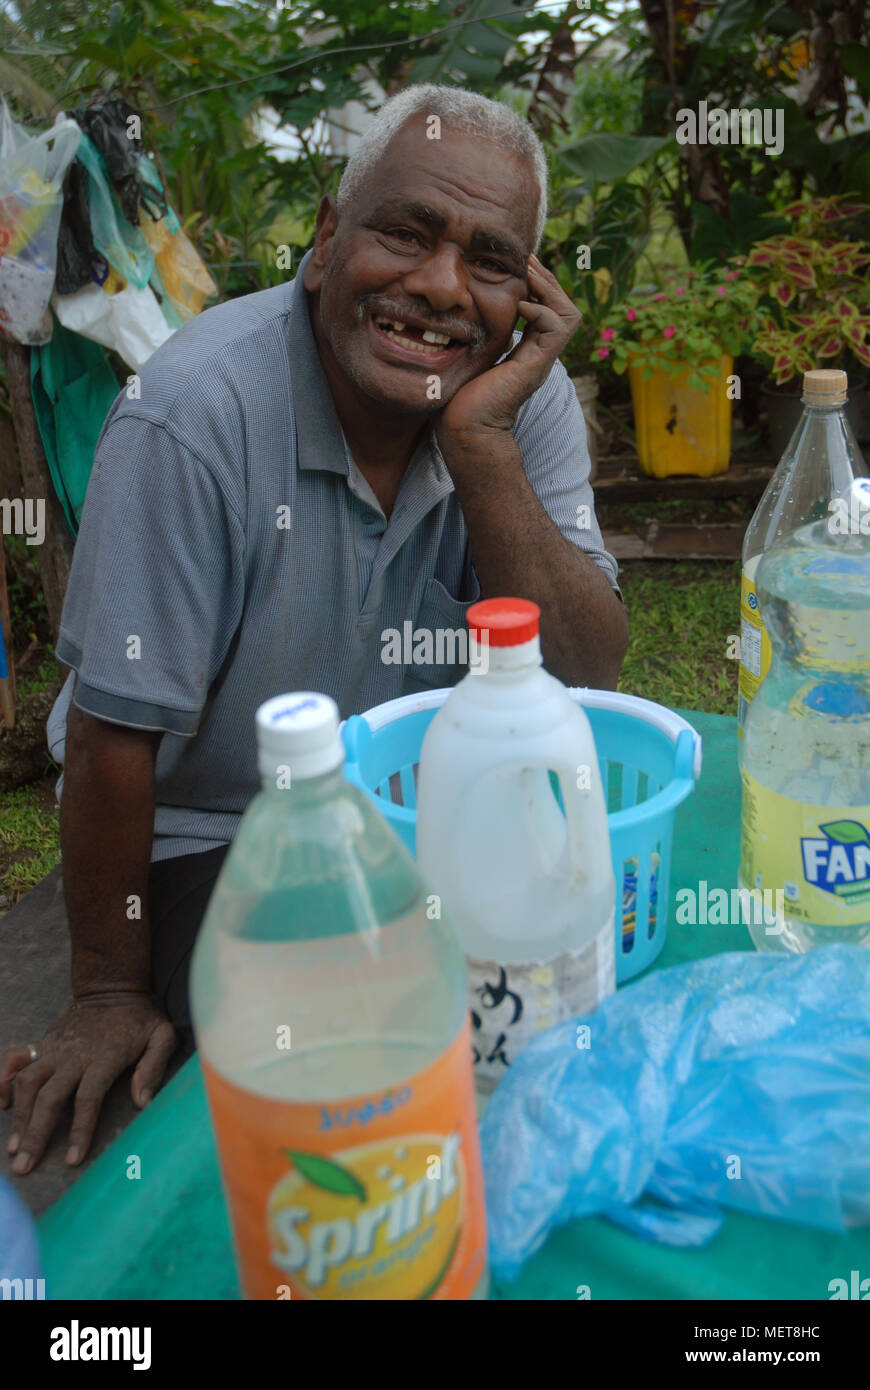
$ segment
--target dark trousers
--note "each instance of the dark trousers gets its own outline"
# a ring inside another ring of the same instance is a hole
[[[190,960],[201,921],[229,846],[223,846],[212,850],[156,862],[151,865],[149,873],[149,903],[152,949],[152,979],[155,998],[187,1044],[193,1044],[188,993]]]

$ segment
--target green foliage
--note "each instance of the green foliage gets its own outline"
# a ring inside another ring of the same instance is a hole
[[[627,302],[621,303],[605,318],[594,357],[611,360],[614,371],[621,375],[629,366],[642,368],[645,379],[658,369],[674,377],[690,366],[689,385],[705,393],[716,376],[706,369],[715,368],[724,353],[734,357],[752,340],[757,320],[757,292],[749,277],[723,267],[698,265],[656,287],[632,294]]]
[[[730,216],[727,220],[713,208],[698,202],[692,204],[692,218],[694,230],[690,248],[690,259],[694,261],[711,260],[746,254],[755,241],[772,233],[787,230],[788,224],[783,217],[772,212],[767,200],[755,194],[738,189],[732,191],[730,203]]]
[[[850,99],[848,81],[853,78],[862,101],[870,99],[870,65],[863,61],[870,36],[870,11],[851,0],[804,0],[771,6],[768,0],[726,0],[712,7],[690,1],[677,9],[648,3],[642,6],[652,43],[636,45],[638,71],[643,80],[643,113],[639,134],[670,133],[677,109],[697,110],[701,101],[725,108],[758,108],[782,112],[784,135],[783,151],[774,159],[750,144],[684,146],[668,171],[667,192],[671,209],[692,259],[710,252],[708,228],[697,225],[697,204],[707,205],[730,228],[725,241],[738,248],[744,210],[734,192],[755,195],[772,208],[795,199],[810,179],[819,193],[828,195],[853,190],[870,195],[870,132],[843,133]],[[805,84],[799,104],[791,94],[811,63],[814,80]],[[697,230],[703,236],[700,245],[692,242]],[[851,42],[834,41],[835,33]]]
[[[848,236],[858,219],[870,211],[868,207],[835,198],[802,200],[782,210],[789,234],[759,239],[748,256],[737,261],[760,295],[764,318],[752,344],[752,354],[772,371],[776,385],[783,385],[803,372],[818,366],[870,368],[870,249]]]
[[[49,632],[47,613],[32,546],[28,545],[25,537],[9,534],[4,537],[7,565],[7,586],[11,623],[12,648],[19,652],[25,649],[34,633],[41,637]]]
[[[656,196],[648,183],[633,183],[626,180],[601,191],[597,190],[574,209],[574,217],[558,240],[551,234],[547,254],[557,278],[579,307],[583,316],[583,325],[561,357],[571,375],[578,375],[604,364],[592,352],[599,338],[600,328],[608,313],[627,296],[633,285],[642,253],[650,240]],[[571,187],[561,191],[565,201],[571,201],[574,191]]]
[[[328,150],[322,118],[354,99],[371,106],[370,83],[389,93],[415,80],[462,82],[486,93],[530,73],[538,59],[537,47],[517,42],[528,21],[523,13],[505,15],[505,0],[400,0],[368,6],[359,0],[327,0],[326,4],[288,3],[280,10],[264,0],[202,0],[197,6],[179,6],[165,0],[29,0],[19,21],[0,14],[4,56],[0,79],[9,90],[17,117],[42,125],[59,106],[75,107],[111,95],[124,95],[142,116],[146,144],[154,150],[170,201],[213,271],[222,299],[278,282],[286,273],[278,269],[273,227],[288,214],[309,242],[318,201],[336,187],[342,161]],[[284,158],[267,144],[260,117],[269,112],[296,138],[299,158]]]
[[[20,896],[36,886],[60,861],[59,817],[56,807],[44,808],[43,783],[0,793],[0,893],[14,904]]]

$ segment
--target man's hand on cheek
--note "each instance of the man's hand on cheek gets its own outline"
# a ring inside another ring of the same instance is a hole
[[[522,338],[506,360],[490,368],[461,387],[438,417],[436,429],[439,444],[448,463],[463,437],[512,431],[520,407],[545,381],[554,363],[579,326],[582,317],[554,276],[542,266],[534,255],[528,261],[528,298],[518,301],[518,311],[527,321]]]

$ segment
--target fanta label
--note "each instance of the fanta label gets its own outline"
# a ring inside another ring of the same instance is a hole
[[[783,889],[786,915],[824,927],[860,927],[867,923],[870,900],[870,806],[824,806],[800,802],[771,791],[745,772],[743,778],[743,829],[741,855],[741,879],[749,888]]]
[[[245,1297],[252,1299],[392,1300],[469,1299],[483,1277],[486,1259],[484,1198],[471,1063],[468,1022],[439,1060],[395,1088],[326,1104],[277,1101],[237,1087],[202,1061]]]

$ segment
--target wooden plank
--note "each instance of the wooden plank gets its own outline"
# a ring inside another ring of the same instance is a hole
[[[626,532],[604,531],[603,536],[605,547],[618,561],[638,560],[737,559],[741,554],[745,525],[729,523],[696,525],[653,521],[649,525]]]
[[[635,458],[599,459],[598,473],[592,485],[595,497],[603,503],[654,500],[743,496],[761,496],[774,470],[775,464],[756,455],[733,460],[727,472],[706,478],[689,475],[676,475],[665,478],[655,478],[642,474]]]
[[[24,498],[45,501],[46,535],[42,544],[34,547],[53,638],[57,637],[72,556],[73,540],[61,506],[56,496],[38,429],[30,392],[30,349],[6,340],[0,340],[0,346],[7,371]]]

